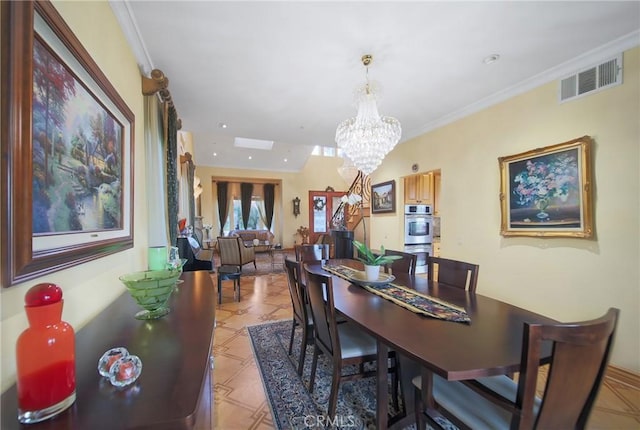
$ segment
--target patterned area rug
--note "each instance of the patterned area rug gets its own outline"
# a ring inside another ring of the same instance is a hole
[[[326,356],[319,356],[314,392],[310,395],[307,389],[309,383],[313,350],[312,346],[308,346],[302,379],[297,375],[296,368],[300,350],[301,330],[296,333],[292,356],[287,355],[291,328],[291,319],[247,327],[254,353],[273,415],[276,427],[280,429],[311,429],[326,428],[375,429],[375,410],[376,406],[375,391],[375,378],[369,378],[352,381],[341,382],[336,417],[333,422],[328,423],[324,417],[328,404],[331,376],[331,366]],[[355,371],[355,367],[344,372]],[[389,405],[391,412],[394,406]]]

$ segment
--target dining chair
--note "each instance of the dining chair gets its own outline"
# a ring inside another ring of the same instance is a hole
[[[402,259],[395,260],[385,265],[384,269],[386,273],[407,273],[411,275],[415,275],[416,271],[417,255],[400,251],[386,249],[385,252],[386,255],[391,255],[400,256]]]
[[[307,283],[306,287],[314,326],[314,350],[309,388],[309,392],[313,392],[318,359],[320,353],[328,356],[332,363],[332,377],[329,401],[327,413],[330,418],[335,416],[337,404],[339,385],[342,380],[351,380],[377,375],[375,370],[364,371],[364,364],[368,362],[375,362],[377,354],[377,345],[375,339],[351,323],[338,324],[337,313],[334,305],[332,276],[310,272],[305,265]],[[392,376],[394,406],[398,409],[398,365],[394,351],[389,351],[390,365],[388,369]],[[343,375],[342,367],[357,364],[360,371],[355,374]]]
[[[424,391],[421,376],[413,379],[416,401],[416,421],[419,430],[424,428],[425,406],[430,405],[459,427],[503,429],[584,429],[597,396],[605,372],[613,341],[619,310],[611,307],[604,316],[593,320],[575,323],[541,324],[524,323],[523,340],[520,369],[517,382],[505,375],[480,378],[476,380],[461,382],[447,381],[433,373],[432,380],[432,400],[423,394],[428,390],[428,381]],[[540,398],[536,396],[536,386],[541,358],[542,342],[551,342],[552,349],[544,395]],[[435,422],[431,417],[426,418],[432,426]]]
[[[295,246],[295,253],[296,261],[317,261],[328,260],[330,257],[330,244],[325,243],[323,244],[304,244]]]
[[[479,265],[439,257],[427,256],[427,274],[428,280],[435,281],[474,292],[476,291],[479,267]]]
[[[293,344],[296,328],[301,326],[302,334],[301,347],[298,362],[298,367],[297,371],[299,375],[302,375],[307,344],[313,341],[313,323],[307,303],[305,291],[300,282],[301,269],[301,262],[286,259],[284,263],[287,276],[289,291],[291,296],[293,312],[292,327],[289,348],[289,354],[292,355]]]

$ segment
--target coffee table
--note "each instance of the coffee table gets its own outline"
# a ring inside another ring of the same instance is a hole
[[[281,247],[277,248],[272,245],[269,249],[269,254],[270,256],[272,269],[275,269],[279,265],[283,265],[286,258],[286,254],[285,249]]]

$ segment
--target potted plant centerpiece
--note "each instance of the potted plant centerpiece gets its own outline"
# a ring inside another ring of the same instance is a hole
[[[358,252],[358,256],[356,258],[364,263],[365,267],[365,276],[367,280],[376,280],[379,278],[380,266],[384,265],[401,258],[400,256],[390,255],[385,255],[385,250],[384,246],[380,246],[380,254],[374,253],[363,243],[353,239],[353,244],[356,248]]]

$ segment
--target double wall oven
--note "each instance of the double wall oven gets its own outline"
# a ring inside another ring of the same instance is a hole
[[[432,255],[433,231],[433,218],[431,205],[405,205],[404,218],[405,227],[404,248],[405,252],[416,254],[417,258],[416,269],[416,273],[426,273],[427,269],[427,256]]]

